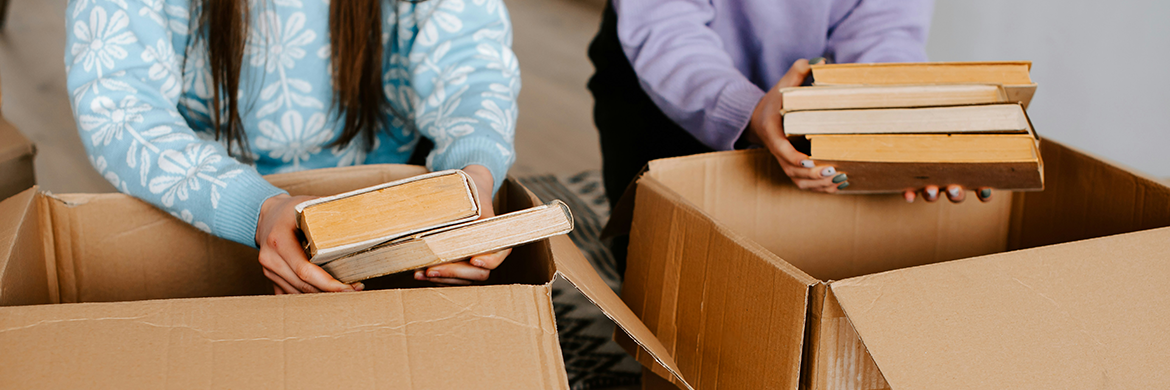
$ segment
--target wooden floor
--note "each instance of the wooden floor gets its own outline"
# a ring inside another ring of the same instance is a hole
[[[602,1],[596,0],[505,0],[513,19],[514,48],[522,68],[522,91],[519,97],[519,114],[516,139],[517,161],[510,172],[515,176],[543,173],[570,173],[600,168],[600,156],[596,132],[591,119],[592,99],[584,86],[593,69],[586,57],[586,46],[598,28]],[[38,150],[36,165],[38,183],[46,190],[61,193],[114,191],[112,187],[92,169],[83,149],[69,105],[64,72],[65,0],[11,0],[8,24],[0,34],[0,110],[6,118],[36,143]]]

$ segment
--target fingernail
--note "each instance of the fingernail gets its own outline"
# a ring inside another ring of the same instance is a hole
[[[811,160],[805,159],[800,162],[801,165],[805,168],[813,168],[815,167],[815,163]]]
[[[948,193],[953,197],[959,197],[962,191],[959,187],[953,187],[948,189]]]
[[[981,189],[980,192],[980,197],[981,197],[985,199],[990,197],[991,195],[991,189]]]
[[[824,61],[824,58],[822,57],[817,57],[809,60],[809,64],[812,65],[818,64]]]
[[[937,197],[938,193],[938,190],[933,188],[929,189],[925,189],[927,190],[925,191],[928,196],[932,198]]]
[[[837,172],[836,171],[834,167],[827,167],[829,168],[825,168],[822,172],[822,177],[828,177],[833,175]]]
[[[484,267],[485,263],[482,260],[478,259],[473,259],[472,261],[471,259],[471,264],[477,267]]]
[[[423,271],[416,271],[414,276],[416,280],[423,280],[425,279]]]
[[[359,282],[359,283],[354,284],[353,287],[356,291],[363,291],[365,287],[364,284]]]
[[[847,175],[843,173],[839,174],[832,179],[832,183],[840,183],[844,181],[848,180]]]
[[[908,203],[913,203],[914,201],[914,197],[912,196],[904,196],[905,201]]]
[[[847,182],[844,182],[837,186],[837,189],[841,190],[849,186],[851,184]]]
[[[431,271],[427,273],[428,277],[435,278],[440,276],[440,273],[437,271]]]

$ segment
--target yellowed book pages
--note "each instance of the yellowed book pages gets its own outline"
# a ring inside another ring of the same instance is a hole
[[[1000,85],[986,84],[943,84],[939,85],[925,85],[823,86],[786,88],[781,91],[783,95],[783,112],[787,113],[796,111],[879,108],[905,108],[943,106],[957,106],[1004,103],[1008,102],[1006,93]]]
[[[1027,108],[1037,88],[1029,74],[1031,62],[1019,61],[1017,62],[938,62],[916,63],[852,64],[823,64],[811,66],[815,86],[839,85],[885,85],[930,84],[981,83],[1003,85],[1009,102],[1019,103]]]
[[[907,63],[855,64],[823,64],[811,66],[815,85],[879,84],[883,85],[898,84],[987,83],[1009,85],[1028,85],[1033,84],[1029,73],[1032,62],[1021,61],[1017,62],[941,62]]]
[[[842,134],[948,133],[1030,133],[1028,119],[1021,106],[1017,104],[993,105],[895,109],[880,109],[801,111],[786,114],[783,118],[784,130],[787,135]]]
[[[477,218],[480,211],[474,184],[463,171],[452,170],[430,174],[360,190],[332,197],[318,199],[298,205],[300,227],[306,238],[309,254],[313,262],[319,264],[346,253],[367,248],[373,245],[424,230],[431,229]]]
[[[883,162],[911,163],[916,162],[959,163],[1022,162],[1034,162],[1038,160],[1038,153],[1035,140],[1030,134],[960,134],[956,135],[934,134],[881,134],[879,135],[813,135],[808,137],[811,143],[812,156],[815,160]]]
[[[379,276],[421,268],[444,263],[465,260],[475,255],[493,252],[572,231],[573,219],[569,207],[557,199],[547,205],[539,206],[482,220],[470,222],[420,234],[404,239],[381,245],[336,259],[321,267],[342,282],[351,283]]]

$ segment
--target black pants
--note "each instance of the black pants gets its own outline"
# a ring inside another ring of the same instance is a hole
[[[589,46],[588,55],[595,68],[595,73],[587,84],[595,100],[593,113],[595,124],[599,132],[603,162],[603,180],[610,206],[614,206],[634,177],[650,160],[714,151],[700,142],[666,116],[653,102],[641,87],[634,71],[621,47],[617,34],[617,18],[611,3],[607,2],[599,32]],[[628,238],[620,238],[615,240],[611,246],[620,274],[624,274]]]

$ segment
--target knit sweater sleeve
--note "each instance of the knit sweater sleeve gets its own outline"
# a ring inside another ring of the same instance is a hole
[[[410,113],[419,131],[436,145],[425,161],[431,170],[460,169],[473,164],[488,167],[494,179],[493,193],[500,187],[515,157],[513,142],[517,112],[516,99],[520,89],[520,75],[516,58],[511,50],[511,25],[502,0],[434,0],[405,6],[399,20],[400,38],[406,53],[392,58],[391,65],[402,64],[405,72],[387,80],[388,97]]]
[[[68,86],[75,117],[83,143],[95,168],[120,191],[144,200],[201,229],[230,240],[253,246],[260,205],[270,197],[285,192],[266,182],[255,169],[230,157],[220,143],[198,138],[177,109],[182,86],[181,66],[188,40],[187,0],[71,0],[67,13],[68,35],[65,56]]]

